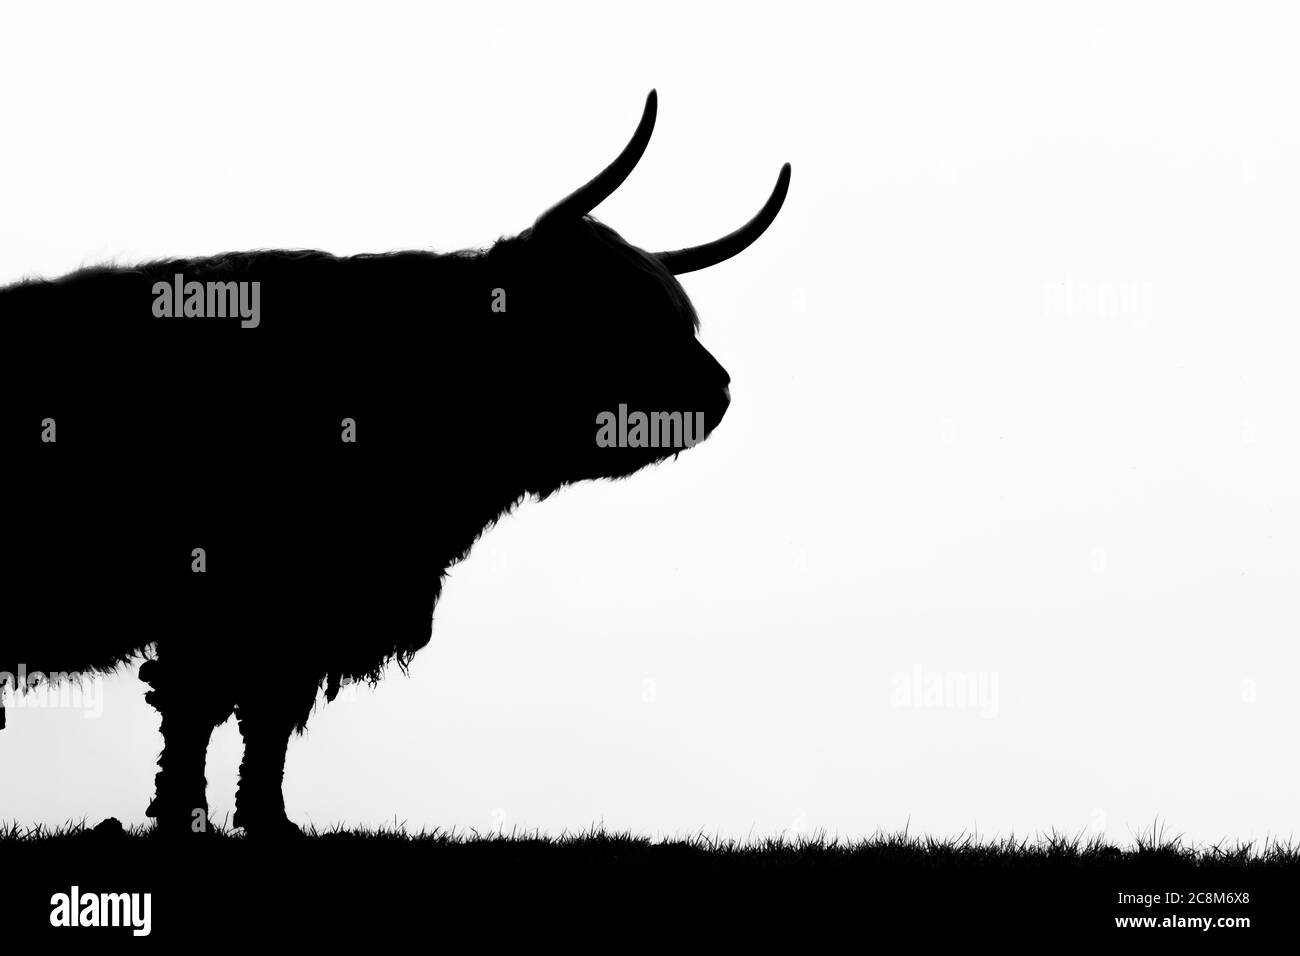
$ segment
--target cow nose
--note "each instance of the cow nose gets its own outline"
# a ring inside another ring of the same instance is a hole
[[[731,399],[731,393],[729,384],[722,387],[722,393],[725,406],[729,406]]]

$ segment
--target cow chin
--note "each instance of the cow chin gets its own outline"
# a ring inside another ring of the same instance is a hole
[[[574,459],[583,478],[615,479],[629,476],[646,467],[673,458],[708,439],[719,424],[726,410],[725,394],[723,398],[708,403],[692,402],[697,411],[677,412],[642,412],[623,404],[596,416],[595,440],[588,434]]]

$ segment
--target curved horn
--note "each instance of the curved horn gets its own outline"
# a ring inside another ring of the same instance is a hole
[[[656,257],[676,275],[698,270],[714,265],[734,256],[752,244],[771,224],[780,210],[787,194],[791,173],[791,166],[787,162],[782,168],[772,193],[760,211],[747,223],[727,236],[705,244],[667,252],[656,253]]]
[[[657,91],[651,90],[647,97],[641,119],[630,141],[616,159],[594,178],[545,212],[538,218],[535,228],[541,226],[544,221],[555,221],[567,218],[580,218],[589,212],[610,195],[623,183],[643,155],[653,130],[657,112]]]

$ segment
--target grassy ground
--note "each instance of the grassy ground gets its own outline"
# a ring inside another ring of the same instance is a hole
[[[290,852],[418,852],[432,857],[551,858],[622,867],[649,866],[824,868],[1022,868],[1169,867],[1192,870],[1300,867],[1300,841],[1277,839],[1194,845],[1158,822],[1121,847],[1100,839],[1056,833],[986,838],[965,834],[945,838],[904,832],[878,834],[854,841],[823,833],[742,840],[699,834],[657,839],[599,828],[550,836],[535,832],[411,831],[404,827],[306,829],[302,843],[290,843]],[[148,827],[120,828],[114,820],[94,827],[84,821],[53,828],[0,825],[0,847],[118,847],[129,854],[171,848]],[[193,852],[234,853],[257,846],[238,832],[215,827],[214,832],[193,842]]]
[[[152,893],[154,936],[177,942],[226,936],[246,943],[251,927],[300,942],[338,943],[342,935],[374,941],[436,927],[474,925],[485,942],[534,944],[540,937],[584,933],[604,949],[621,951],[637,935],[668,944],[688,929],[736,948],[742,940],[798,939],[802,951],[822,951],[809,941],[853,925],[856,932],[879,925],[927,944],[936,937],[1054,940],[1161,931],[1117,929],[1116,917],[1250,917],[1252,928],[1204,934],[1227,942],[1229,933],[1250,932],[1253,939],[1293,931],[1295,901],[1300,898],[1300,847],[1294,840],[1195,846],[1157,824],[1122,847],[1067,834],[979,839],[969,834],[943,839],[905,832],[852,841],[824,835],[736,841],[702,834],[659,840],[601,829],[551,836],[529,833],[411,832],[400,826],[375,829],[310,831],[300,840],[270,844],[219,830],[197,839],[166,839],[148,829],[123,829],[112,820],[93,828],[80,823],[54,829],[0,826],[0,932],[48,934],[51,895],[78,885],[82,892]],[[1152,904],[1125,902],[1123,894],[1156,895]],[[1203,903],[1188,904],[1192,893],[1216,894]],[[1186,939],[1203,930],[1176,929]]]

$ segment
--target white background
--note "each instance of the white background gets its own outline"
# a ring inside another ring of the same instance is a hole
[[[502,522],[451,577],[430,645],[410,672],[323,709],[291,748],[285,793],[297,822],[563,830],[599,823],[651,833],[874,832],[1099,832],[1122,842],[1158,817],[1195,840],[1293,835],[1299,804],[1300,383],[1300,219],[1297,16],[1291,4],[478,4],[225,2],[215,5],[6,3],[0,16],[0,282],[97,263],[282,245],[348,252],[479,246],[520,229],[622,148],[651,86],[660,90],[659,126],[641,167],[597,215],[645,248],[677,247],[725,233],[756,211],[784,160],[795,167],[789,201],[772,230],[739,259],[684,280],[703,318],[703,340],[733,375],[733,408],[717,436],[677,461],[615,485],[577,487]],[[103,717],[14,709],[0,741],[0,817],[30,823],[144,817],[160,738],[132,671],[109,680]],[[980,674],[995,696],[973,706],[910,707],[898,694],[920,675]],[[239,739],[232,721],[215,735],[208,769],[217,820],[232,808]],[[238,677],[256,678],[256,661],[224,659]]]

